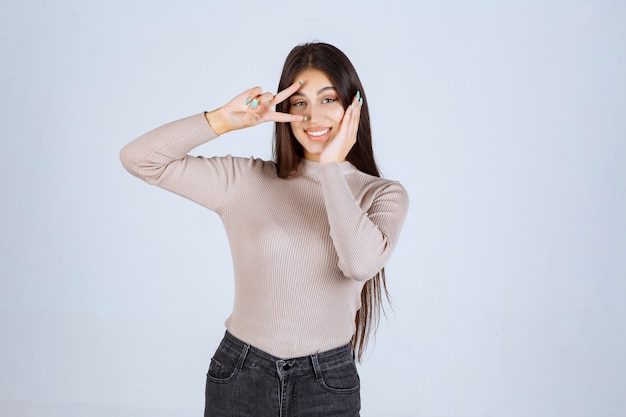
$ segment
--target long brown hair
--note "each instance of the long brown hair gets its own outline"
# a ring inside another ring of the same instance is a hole
[[[308,68],[323,71],[330,79],[339,95],[339,99],[345,108],[351,102],[357,91],[361,93],[363,100],[356,142],[345,159],[362,172],[375,176],[380,176],[373,153],[368,103],[364,89],[353,65],[344,53],[330,44],[316,42],[296,46],[286,57],[277,91],[281,91],[293,84],[297,75]],[[383,295],[388,299],[384,268],[371,279],[366,282],[361,293],[361,306],[355,317],[356,330],[353,336],[351,346],[358,360],[361,360],[369,339],[378,326],[380,314],[383,310]],[[286,178],[296,172],[304,154],[303,149],[293,134],[289,123],[275,123],[274,158],[278,177]],[[290,109],[289,99],[275,106],[277,111],[288,113]]]

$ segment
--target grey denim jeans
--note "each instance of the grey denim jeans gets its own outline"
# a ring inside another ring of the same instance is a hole
[[[280,359],[247,344],[227,332],[211,360],[207,375],[205,411],[204,417],[359,417],[360,407],[360,381],[350,346],[346,345],[332,350],[308,356],[289,359]]]

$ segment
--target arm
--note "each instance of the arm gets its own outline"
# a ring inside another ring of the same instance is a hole
[[[238,174],[236,165],[231,157],[221,158],[213,158],[195,157],[187,154],[192,149],[217,137],[217,135],[208,123],[203,113],[172,122],[146,133],[125,146],[120,153],[122,164],[131,174],[149,183],[176,193],[213,210],[219,205],[228,190],[228,186]]]
[[[322,165],[318,173],[321,183],[330,226],[330,234],[339,259],[338,266],[346,276],[362,281],[370,279],[383,268],[394,250],[408,210],[408,196],[405,189],[398,182],[388,182],[372,191],[374,195],[369,209],[363,210],[354,196],[339,164],[329,164]]]
[[[134,140],[121,150],[120,157],[125,168],[132,174],[151,184],[157,185],[195,201],[204,206],[214,210],[238,175],[238,164],[233,163],[233,157],[219,158],[194,157],[187,154],[192,149],[230,131],[253,126],[268,121],[287,122],[296,120],[301,122],[301,116],[275,112],[273,106],[287,98],[301,86],[298,82],[277,94],[265,93],[261,94],[261,89],[257,87],[247,90],[222,107],[210,112],[196,115],[167,124],[151,131]]]
[[[217,137],[217,135],[208,123],[203,114],[193,116],[169,123],[146,133],[123,147],[120,153],[120,158],[124,167],[133,175],[153,185],[158,185],[161,181],[167,168],[175,161],[183,161],[190,150]]]
[[[389,182],[371,191],[375,195],[354,196],[343,173],[340,165],[356,142],[362,104],[362,100],[357,93],[350,106],[346,109],[339,132],[320,155],[321,166],[318,172],[322,187],[330,228],[330,234],[339,259],[338,266],[346,276],[360,281],[364,281],[373,277],[383,268],[394,249],[408,210],[408,197],[404,188],[398,182]],[[358,200],[362,198],[372,203],[365,212],[361,207]]]

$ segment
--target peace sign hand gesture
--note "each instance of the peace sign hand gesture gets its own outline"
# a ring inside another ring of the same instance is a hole
[[[279,103],[285,100],[299,89],[301,85],[299,82],[295,82],[284,90],[274,95],[268,92],[262,93],[261,87],[254,87],[242,93],[223,106],[211,112],[205,113],[205,117],[217,135],[221,135],[229,131],[255,126],[261,123],[268,122],[299,122],[303,121],[303,116],[294,115],[275,111],[274,106]]]

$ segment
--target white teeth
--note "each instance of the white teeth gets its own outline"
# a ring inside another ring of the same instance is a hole
[[[307,132],[310,136],[319,137],[325,135],[329,130],[330,129],[326,129],[322,131],[312,132]]]

